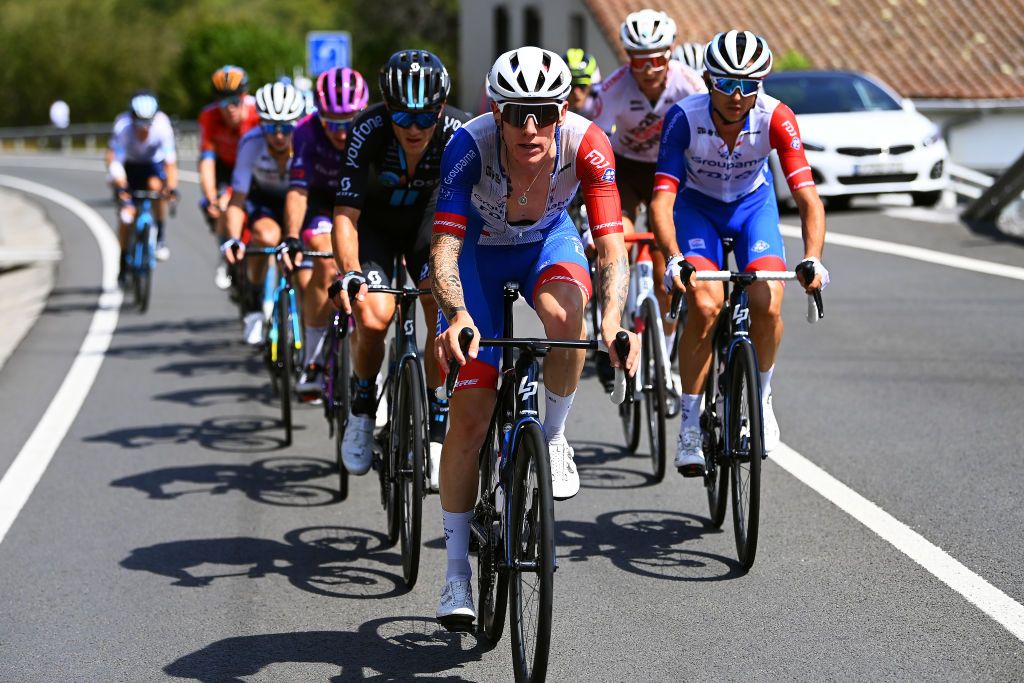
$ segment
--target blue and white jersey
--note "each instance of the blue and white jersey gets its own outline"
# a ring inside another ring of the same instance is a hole
[[[248,131],[241,139],[239,143],[236,162],[232,176],[232,187],[234,191],[251,194],[253,182],[263,194],[282,198],[288,190],[290,161],[281,169],[277,161],[271,154],[264,135],[259,127]]]
[[[146,137],[141,140],[136,136],[130,112],[123,112],[115,120],[108,147],[113,151],[115,160],[121,163],[176,163],[176,149],[173,128],[168,117],[162,112],[157,112],[148,130]]]

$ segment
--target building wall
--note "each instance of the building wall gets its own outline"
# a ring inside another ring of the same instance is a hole
[[[570,47],[581,47],[570,43],[570,22],[573,15],[583,16],[585,48],[597,57],[602,74],[610,74],[620,62],[581,0],[460,0],[460,77],[462,82],[457,85],[457,105],[471,112],[479,112],[484,102],[483,87],[487,72],[498,55],[494,27],[494,12],[500,5],[508,11],[510,49],[524,45],[526,30],[525,11],[531,7],[536,9],[540,17],[541,47],[561,53]]]
[[[967,109],[931,110],[920,107],[920,112],[943,128],[953,162],[975,170],[996,175],[1004,170],[1024,154],[1024,107],[1017,106],[999,110],[986,109],[972,110]]]

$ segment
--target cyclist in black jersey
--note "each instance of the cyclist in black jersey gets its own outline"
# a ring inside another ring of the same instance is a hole
[[[428,258],[442,153],[450,136],[472,116],[445,104],[451,86],[448,73],[438,56],[423,50],[405,50],[395,53],[380,71],[380,88],[384,102],[367,109],[353,121],[343,159],[334,211],[333,248],[345,284],[334,303],[355,313],[356,331],[352,338],[353,396],[342,451],[345,467],[354,474],[365,474],[372,461],[372,436],[376,406],[375,379],[383,361],[385,336],[396,305],[393,297],[366,296],[366,284],[390,284],[396,259],[404,256],[405,267],[412,281],[422,288],[430,288]],[[447,402],[434,396],[442,378],[433,353],[426,353],[425,364],[431,407],[430,482],[436,490],[441,447],[447,424]],[[429,330],[437,319],[437,304],[430,295],[420,299]],[[355,302],[348,302],[347,285],[354,280],[363,284]]]

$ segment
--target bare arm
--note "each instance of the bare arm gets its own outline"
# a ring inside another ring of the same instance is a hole
[[[284,217],[284,237],[298,238],[302,228],[302,223],[307,209],[308,197],[308,193],[306,189],[292,187],[288,190],[286,195]]]
[[[170,162],[165,165],[166,175],[166,187],[169,189],[177,189],[178,185],[178,167],[176,162]]]
[[[681,253],[677,241],[673,213],[673,208],[676,197],[676,192],[656,191],[649,206],[649,215],[651,219],[652,229],[658,246],[667,259]]]
[[[227,210],[225,227],[227,239],[237,239],[241,238],[245,216],[245,202],[247,194],[233,190]]]
[[[212,158],[202,158],[199,163],[200,188],[203,195],[212,205],[216,202],[217,194],[215,170],[216,161]]]
[[[459,312],[466,312],[464,296],[458,265],[458,260],[463,244],[463,239],[445,233],[438,233],[433,235],[431,243],[430,262],[433,295],[446,319],[451,323]]]
[[[793,198],[800,212],[805,258],[814,257],[820,259],[822,255],[825,237],[825,214],[822,202],[814,185],[793,191]]]
[[[334,208],[332,236],[331,234],[333,251],[340,272],[344,273],[361,270],[361,264],[359,258],[359,250],[357,226],[361,210],[351,207],[343,206]]]
[[[595,243],[598,253],[598,264],[601,282],[602,324],[601,336],[607,346],[613,367],[620,367],[621,363],[615,353],[611,353],[616,335],[624,329],[621,323],[628,292],[630,273],[628,256],[622,233],[609,233],[595,239]],[[639,353],[639,343],[636,335],[630,332],[630,350],[625,366],[630,375],[634,374]]]

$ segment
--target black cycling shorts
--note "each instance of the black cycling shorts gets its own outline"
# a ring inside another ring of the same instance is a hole
[[[395,274],[395,262],[400,257],[404,257],[406,269],[413,283],[417,285],[429,276],[429,258],[434,214],[436,207],[436,191],[423,211],[363,211],[357,228],[359,241],[359,257],[364,275],[371,285],[390,285]]]

